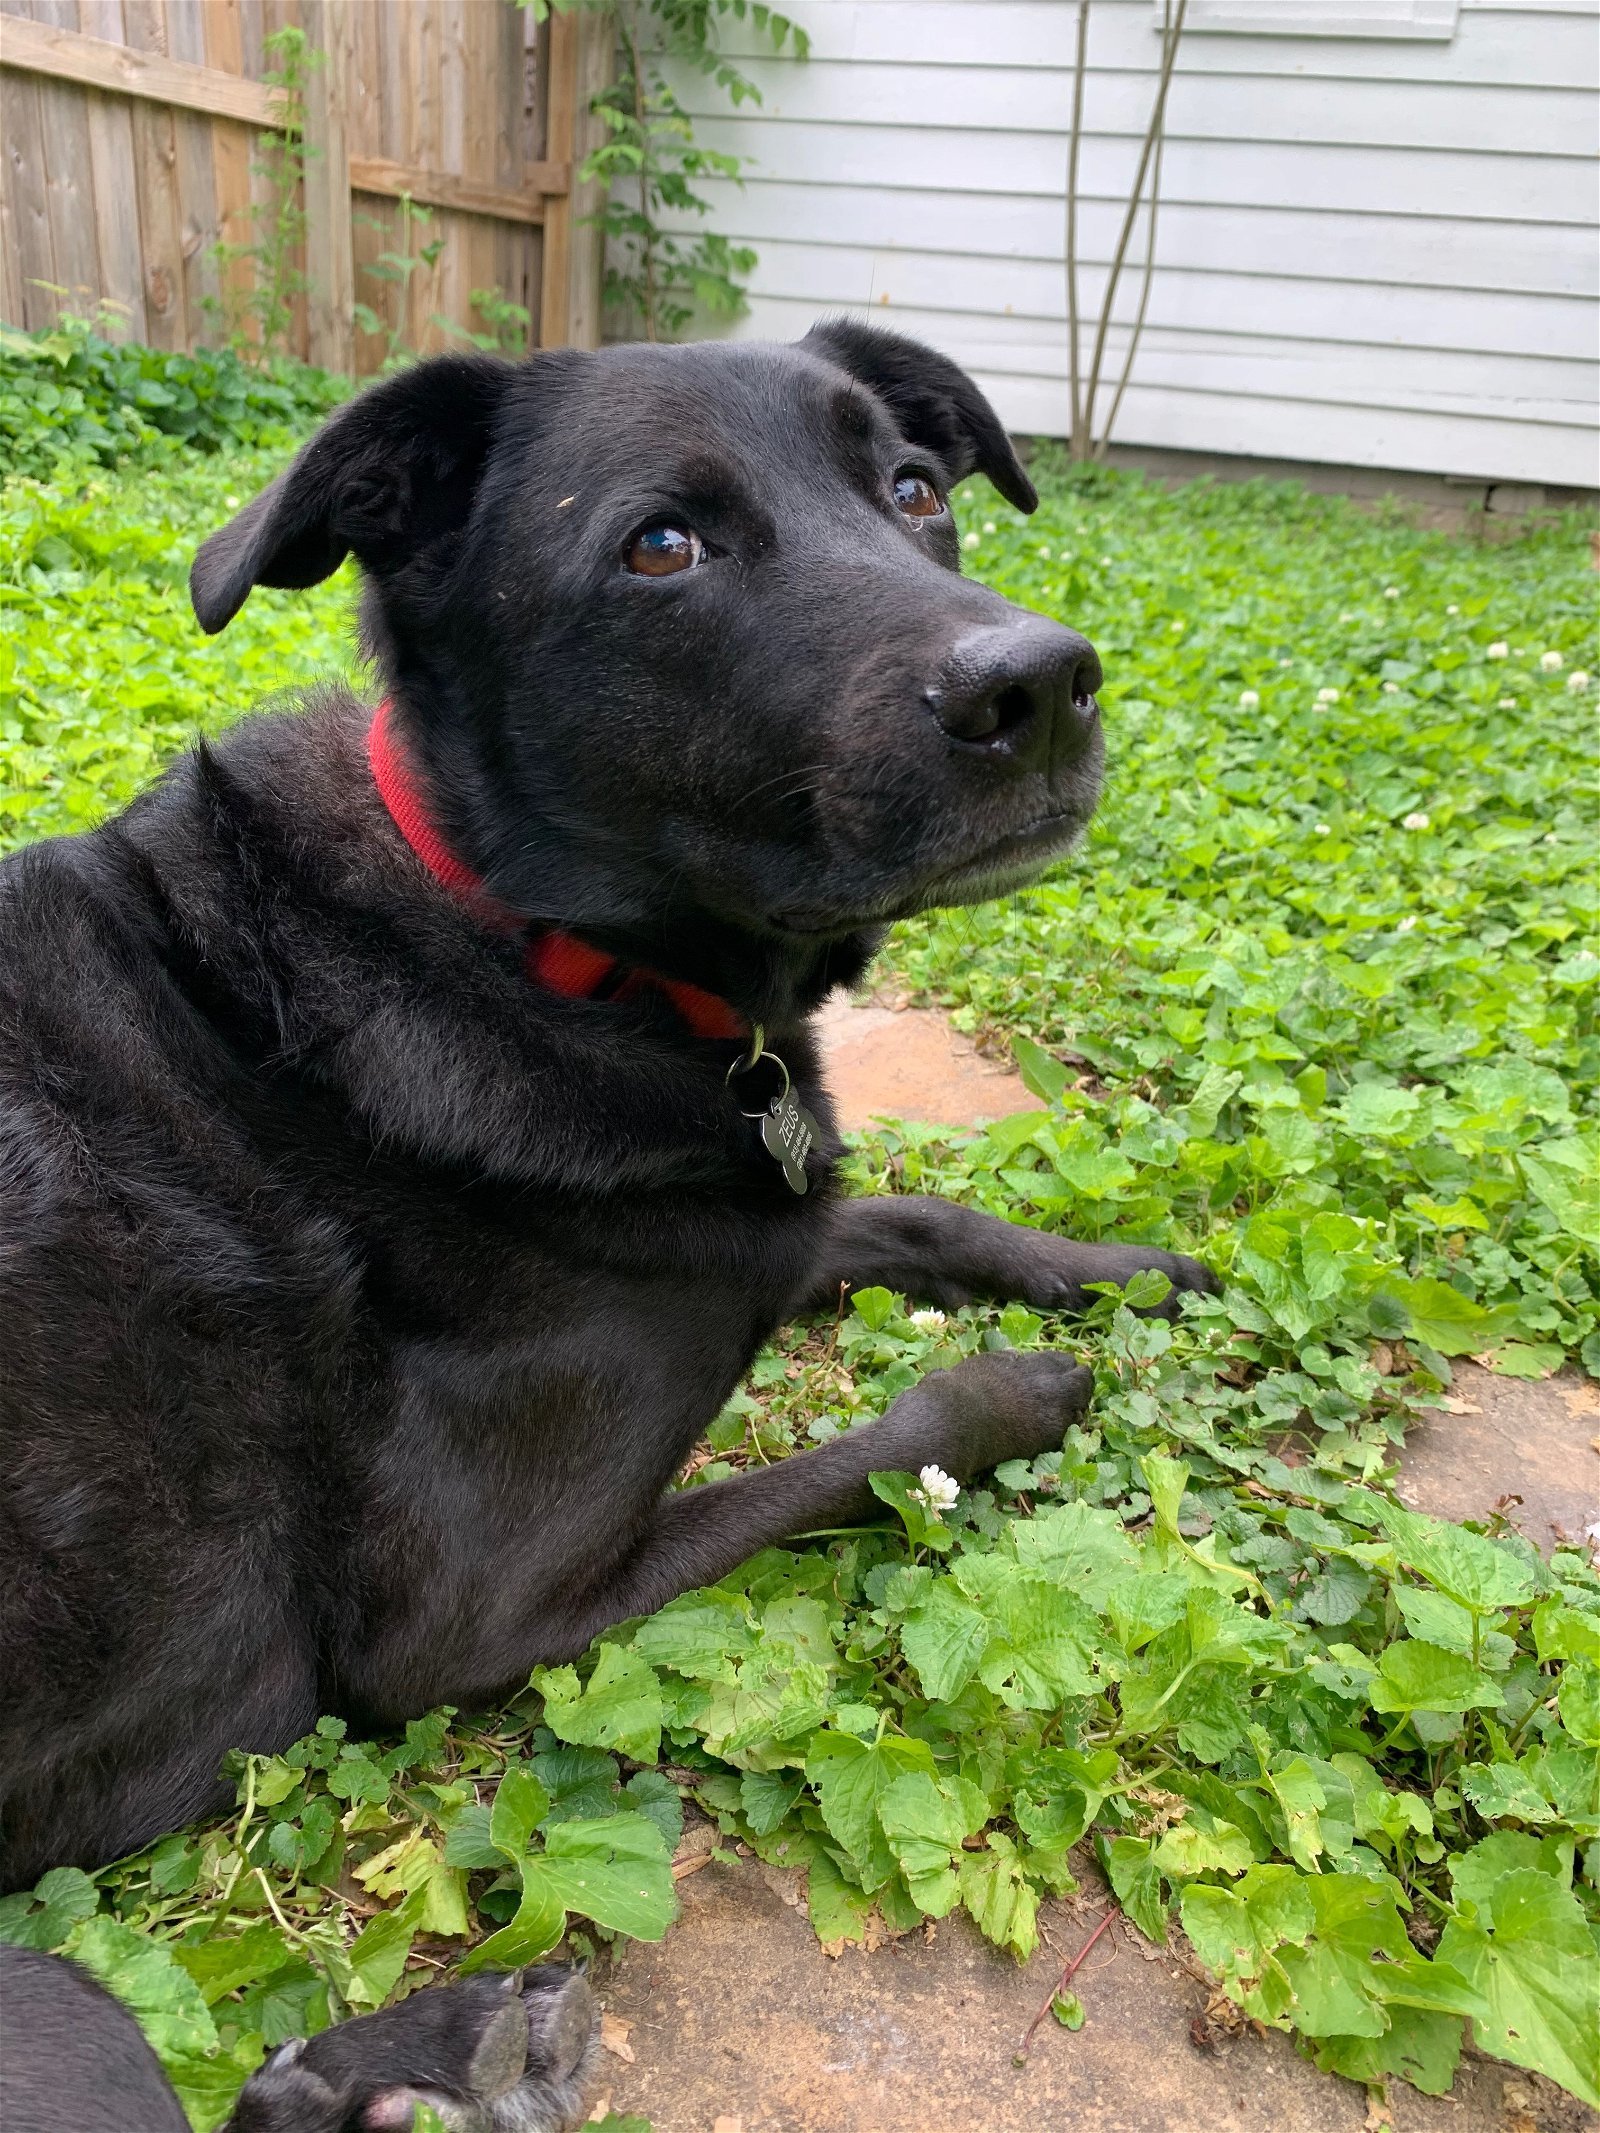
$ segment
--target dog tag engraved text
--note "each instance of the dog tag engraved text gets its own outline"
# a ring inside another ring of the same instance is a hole
[[[761,1138],[766,1149],[782,1166],[786,1181],[795,1193],[804,1195],[809,1187],[804,1164],[819,1131],[816,1120],[798,1101],[790,1090],[786,1090],[782,1096],[774,1100],[761,1121]]]

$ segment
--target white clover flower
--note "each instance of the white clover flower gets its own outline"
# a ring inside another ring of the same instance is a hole
[[[1504,710],[1513,710],[1517,708],[1517,700],[1513,697],[1505,696],[1497,699],[1497,708]]]
[[[1496,641],[1489,644],[1486,649],[1486,657],[1491,660],[1503,660],[1509,657],[1510,647],[1505,641]]]
[[[1354,622],[1355,618],[1353,614],[1346,612],[1340,614],[1337,619],[1340,625],[1348,625]]]
[[[239,508],[241,499],[235,495],[225,495],[223,499],[224,507],[231,510]]]
[[[1260,697],[1258,692],[1252,689],[1246,689],[1240,693],[1238,700],[1239,706],[1247,710],[1254,710],[1260,707]]]
[[[1576,669],[1568,676],[1566,684],[1569,691],[1578,692],[1585,690],[1588,686],[1590,677],[1585,670]]]
[[[1317,703],[1322,704],[1330,704],[1338,701],[1341,693],[1336,687],[1324,687],[1317,692]]]
[[[1388,599],[1397,599],[1400,595],[1400,589],[1395,586],[1389,586],[1384,588],[1384,592],[1383,596]]]
[[[1542,670],[1549,672],[1558,671],[1564,664],[1563,656],[1558,650],[1546,650],[1540,657],[1539,663]]]
[[[1313,834],[1320,837],[1331,835],[1330,826],[1323,822],[1318,822],[1313,827]]]
[[[1458,614],[1460,610],[1458,604],[1451,604],[1446,607],[1445,611],[1447,615],[1453,616]]]
[[[1415,929],[1418,923],[1416,915],[1408,915],[1399,920],[1395,930],[1400,933],[1408,933]]]
[[[930,1510],[937,1512],[953,1508],[959,1498],[959,1484],[938,1466],[930,1464],[920,1469],[919,1486],[914,1492]]]
[[[1387,681],[1382,684],[1383,693],[1399,693],[1399,685],[1391,681]]]
[[[1402,827],[1409,831],[1426,831],[1430,826],[1430,817],[1426,812],[1414,811],[1403,817]]]
[[[1101,567],[1110,567],[1114,559],[1109,555],[1102,555],[1099,559],[1099,563]]]
[[[986,521],[983,525],[983,532],[986,534],[994,534],[997,530],[996,523],[992,521]]]
[[[962,548],[968,552],[976,550],[980,544],[980,535],[975,531],[970,531],[962,537]]]
[[[1281,657],[1278,662],[1280,669],[1292,667],[1293,663],[1292,658],[1286,657]]]
[[[1037,552],[1040,558],[1047,560],[1051,559],[1052,551],[1048,545],[1041,545]]]
[[[923,1334],[930,1335],[941,1331],[947,1324],[945,1313],[936,1309],[919,1309],[909,1314],[909,1322]]]

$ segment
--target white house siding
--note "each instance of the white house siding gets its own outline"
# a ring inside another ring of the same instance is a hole
[[[1116,439],[1139,445],[1582,487],[1597,483],[1597,175],[1600,6],[1590,0],[1315,0],[1319,26],[1388,16],[1390,34],[1278,34],[1310,0],[1190,0],[1198,27],[1185,33],[1170,98],[1154,290]],[[733,113],[703,81],[681,83],[704,143],[754,158],[742,187],[713,181],[713,226],[759,251],[742,337],[791,337],[826,311],[864,312],[929,339],[974,370],[1013,430],[1060,436],[1067,426],[1063,187],[1075,0],[784,0],[813,38],[809,62],[752,61],[765,104]],[[1153,0],[1092,0],[1081,176],[1081,307],[1092,333],[1151,102],[1159,44]],[[1118,297],[1119,317],[1132,317],[1144,247],[1141,221]],[[1453,34],[1392,34],[1406,13],[1454,20]],[[1276,25],[1268,35],[1204,27],[1253,15]],[[1119,375],[1126,330],[1112,330],[1106,370]]]

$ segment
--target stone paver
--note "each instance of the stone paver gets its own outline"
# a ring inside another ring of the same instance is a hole
[[[842,1131],[861,1132],[877,1117],[897,1117],[961,1128],[1039,1106],[1016,1073],[985,1057],[937,1011],[857,1001],[847,994],[836,994],[817,1017],[828,1075]]]
[[[1569,1372],[1541,1383],[1502,1378],[1472,1362],[1456,1366],[1449,1411],[1431,1413],[1409,1430],[1397,1493],[1417,1508],[1442,1518],[1482,1520],[1501,1503],[1506,1515],[1547,1556],[1558,1540],[1578,1541],[1600,1516],[1600,1386]]]

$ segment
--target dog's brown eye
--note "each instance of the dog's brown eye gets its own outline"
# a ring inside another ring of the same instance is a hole
[[[704,559],[705,551],[699,536],[692,531],[675,525],[665,524],[649,528],[635,537],[627,553],[626,566],[634,575],[665,576],[695,567]]]
[[[922,519],[937,516],[943,509],[943,501],[930,482],[920,476],[902,475],[894,482],[893,495],[897,507],[907,518]]]

